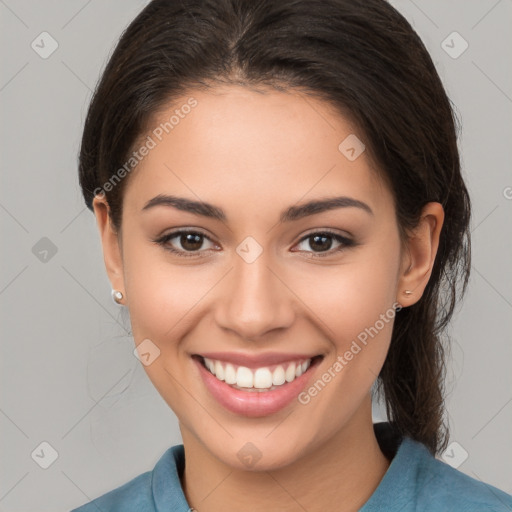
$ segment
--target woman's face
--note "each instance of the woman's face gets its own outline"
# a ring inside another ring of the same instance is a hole
[[[225,464],[241,468],[248,466],[248,457],[261,457],[257,468],[282,467],[317,448],[355,421],[369,421],[370,390],[384,362],[390,341],[403,261],[391,193],[370,168],[367,156],[351,125],[321,101],[292,92],[255,92],[231,85],[209,93],[193,91],[155,119],[152,131],[178,111],[171,129],[147,132],[154,144],[126,182],[119,258],[106,254],[113,287],[124,291],[136,346],[140,344],[144,367],[153,384],[178,417],[184,439],[193,439]],[[185,204],[190,201],[212,205],[183,209],[153,199],[158,196],[173,196]],[[344,197],[332,208],[303,205]],[[297,364],[312,359],[311,366],[298,378]],[[207,354],[210,358],[217,378],[202,365]],[[181,108],[191,96],[198,102],[193,108]],[[233,378],[240,389],[256,385],[264,391],[234,389]],[[180,230],[192,231],[190,236],[169,235]]]

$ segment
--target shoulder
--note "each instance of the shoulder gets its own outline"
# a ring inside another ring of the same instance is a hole
[[[418,480],[417,495],[418,510],[424,511],[435,510],[443,510],[473,512],[512,512],[512,496],[493,486],[470,476],[442,461],[432,456],[425,446],[414,441],[408,441],[414,443],[413,450],[417,453],[420,460],[417,475]]]
[[[98,510],[106,512],[129,512],[133,511],[142,512],[151,512],[155,511],[154,503],[151,489],[152,471],[148,471],[141,474],[124,484],[108,492],[84,505],[72,510],[71,512],[98,512]]]
[[[189,508],[180,485],[180,477],[184,464],[184,450],[183,445],[177,445],[168,449],[160,458],[152,471],[146,471],[120,486],[71,511],[72,512],[127,512],[154,512],[167,509],[171,505],[173,510],[188,510]]]
[[[377,488],[359,512],[388,512],[392,511],[437,512],[441,511],[458,512],[512,512],[512,495],[466,474],[432,455],[425,445],[409,437],[400,435],[389,422],[375,424],[375,432],[382,451],[391,462],[389,467]]]

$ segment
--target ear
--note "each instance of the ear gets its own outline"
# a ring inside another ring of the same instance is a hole
[[[94,196],[92,204],[100,235],[103,251],[104,261],[108,277],[111,283],[112,288],[121,292],[125,295],[121,241],[120,235],[116,231],[111,220],[110,209],[104,194]]]
[[[423,208],[418,226],[409,234],[403,257],[398,285],[398,294],[397,301],[404,307],[413,305],[420,299],[430,278],[438,248],[440,235],[444,219],[444,211],[442,205],[437,202],[429,202]],[[405,294],[405,290],[412,292]]]

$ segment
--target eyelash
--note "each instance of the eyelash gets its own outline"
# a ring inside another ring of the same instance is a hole
[[[205,234],[199,231],[189,230],[178,230],[167,234],[153,241],[155,243],[161,246],[166,250],[180,257],[197,257],[201,251],[185,251],[177,250],[168,245],[169,241],[181,235],[192,234],[200,235],[201,236],[213,243],[213,241]],[[343,245],[335,249],[317,253],[310,251],[305,252],[312,252],[314,258],[321,257],[319,258],[330,256],[334,253],[338,253],[348,248],[356,246],[356,242],[328,229],[324,229],[324,230],[312,232],[303,237],[298,243],[299,244],[315,235],[327,235]]]

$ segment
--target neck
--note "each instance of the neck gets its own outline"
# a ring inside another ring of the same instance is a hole
[[[267,512],[272,509],[287,512],[302,510],[313,512],[356,512],[370,498],[382,479],[390,463],[381,451],[374,433],[371,412],[371,398],[368,398],[347,425],[321,445],[317,446],[306,455],[286,466],[268,471],[245,471],[231,467],[214,457],[192,433],[181,426],[186,458],[185,470],[182,479],[182,486],[189,505],[198,512],[223,512],[233,510],[243,510],[247,512]]]

